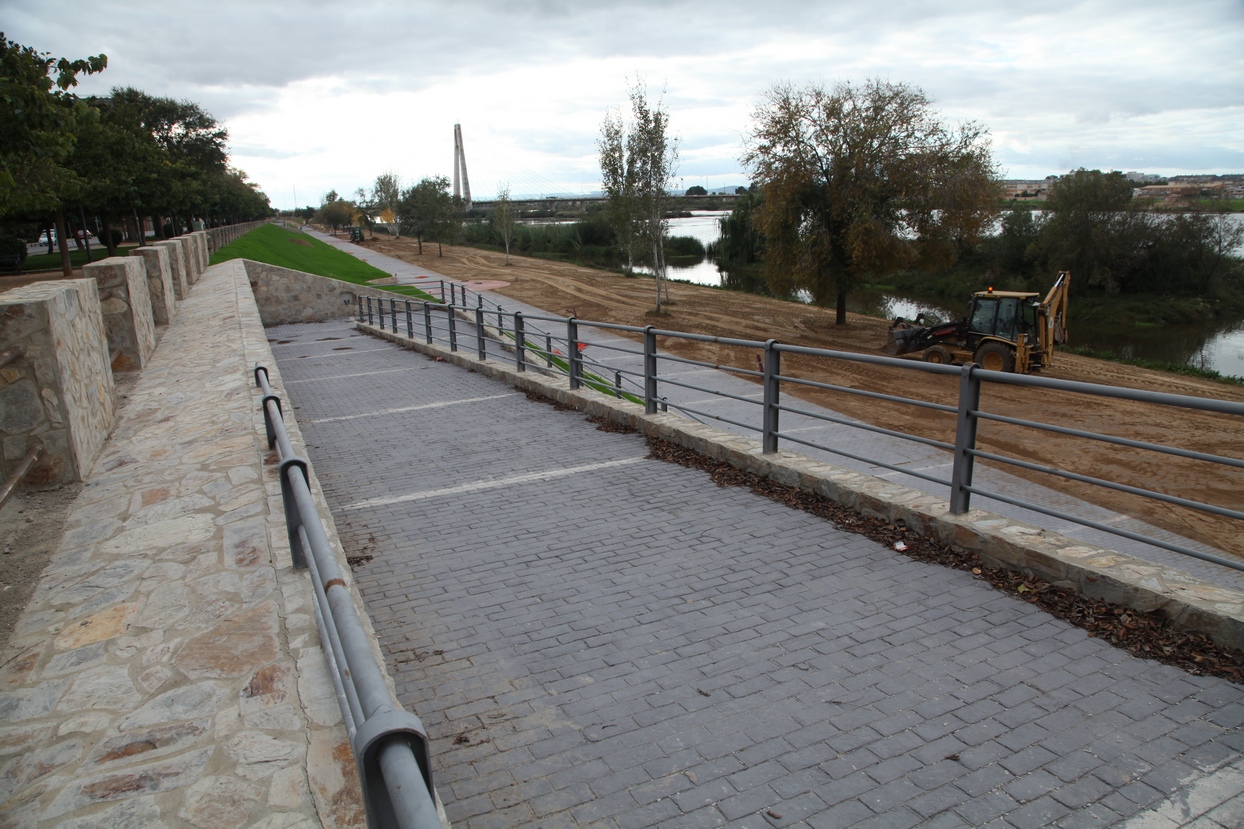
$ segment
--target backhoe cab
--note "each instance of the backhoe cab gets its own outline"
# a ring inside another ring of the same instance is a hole
[[[923,358],[931,363],[954,364],[973,362],[988,370],[1032,373],[1049,365],[1056,345],[1067,343],[1066,317],[1070,274],[1062,271],[1044,300],[1036,293],[987,290],[973,294],[967,317],[958,321],[931,326],[917,327],[900,317],[894,321],[884,352],[894,356],[924,351]]]

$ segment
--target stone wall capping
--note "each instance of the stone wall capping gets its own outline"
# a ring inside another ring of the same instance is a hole
[[[1159,610],[1178,626],[1207,634],[1222,645],[1244,650],[1244,593],[1205,582],[1175,568],[1157,565],[976,508],[963,515],[951,515],[947,500],[868,475],[813,461],[786,449],[766,456],[757,441],[666,413],[646,415],[641,406],[583,388],[571,392],[567,378],[532,371],[518,372],[515,366],[492,359],[481,362],[474,358],[474,350],[450,352],[446,346],[411,339],[374,325],[355,323],[362,331],[552,399],[595,416],[604,417],[740,468],[823,496],[866,515],[902,525],[942,543],[973,551],[988,565],[1028,574],[1089,596],[1145,611]]]

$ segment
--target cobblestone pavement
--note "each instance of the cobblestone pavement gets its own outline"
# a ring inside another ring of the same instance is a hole
[[[363,814],[348,743],[313,621],[309,578],[291,570],[276,469],[267,450],[252,369],[255,361],[273,362],[241,263],[208,268],[163,336],[149,365],[140,373],[107,444],[68,516],[66,533],[0,661],[0,827],[129,827],[262,827],[266,829],[362,826]]]
[[[781,445],[806,456],[946,498],[949,487],[900,472],[905,469],[949,481],[952,466],[949,452],[920,444],[787,412],[782,414],[781,432],[811,446],[783,438]],[[657,371],[661,378],[733,395],[724,397],[662,381],[657,394],[668,399],[673,411],[681,411],[689,417],[758,440],[762,392],[757,384],[722,371],[661,361]],[[1244,572],[1205,562],[1115,534],[977,494],[972,505],[1131,556],[1181,570],[1221,586],[1244,591]],[[1121,530],[1212,553],[1222,552],[1132,517],[1108,510],[1070,495],[980,463],[975,472],[978,487]],[[630,391],[643,395],[633,376],[642,372],[642,358],[616,349],[636,350],[637,343],[584,326],[579,337],[596,345],[585,352],[586,360],[600,362],[593,370],[610,379],[616,369],[623,371]],[[323,234],[314,235],[411,283],[428,284],[435,295],[444,277],[419,265],[408,263]],[[551,313],[498,294],[484,292],[487,303],[502,305],[508,314],[518,310],[528,315],[547,316]],[[459,323],[459,341],[466,350],[473,349],[474,328],[468,323]],[[539,321],[536,327],[564,338],[563,326]],[[438,342],[448,341],[444,323],[437,318],[432,326]],[[798,403],[806,411],[844,417],[823,407]],[[415,336],[424,334],[422,315],[414,314]]]
[[[811,826],[1173,826],[1244,826],[1244,688],[1127,655],[963,573],[911,561],[883,546],[739,489],[716,488],[703,473],[646,459],[641,437],[601,432],[576,412],[558,411],[486,378],[356,333],[345,321],[270,329],[273,348],[347,551],[363,558],[355,575],[377,628],[403,703],[429,725],[439,791],[455,826]]]

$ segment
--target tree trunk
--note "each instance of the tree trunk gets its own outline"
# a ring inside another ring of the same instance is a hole
[[[145,246],[145,235],[142,223],[136,211],[132,211],[133,213],[132,218],[127,218],[127,221],[132,222],[131,226],[133,234],[133,241],[140,246]]]
[[[835,324],[844,326],[847,322],[847,311],[846,307],[847,293],[845,288],[840,287],[837,292],[836,313]]]
[[[55,251],[55,246],[56,244],[54,240],[56,233],[54,229],[56,223],[52,222],[53,223],[46,223],[44,229],[46,233],[47,243],[48,247],[47,254],[52,255]]]
[[[65,277],[72,277],[72,265],[66,232],[67,226],[63,207],[58,207],[56,219],[58,243],[61,259],[62,270]]]
[[[117,246],[113,238],[111,223],[108,212],[101,215],[102,223],[102,232],[104,236],[104,243],[110,257],[116,256]]]
[[[89,263],[93,261],[90,244],[90,234],[87,225],[84,210],[80,204],[80,217],[84,244],[86,252],[86,261]]]
[[[659,255],[659,242],[654,242],[653,249],[653,263],[654,279],[656,287],[656,313],[661,313],[661,279]]]
[[[166,239],[163,233],[162,217],[158,215],[153,215],[150,217],[153,227],[154,240],[161,241]]]

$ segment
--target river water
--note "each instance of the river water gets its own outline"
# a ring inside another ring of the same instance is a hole
[[[1216,325],[1172,326],[1161,328],[1072,328],[1071,345],[1086,346],[1096,351],[1110,351],[1123,358],[1152,360],[1193,366],[1244,378],[1244,318]],[[953,309],[890,293],[859,291],[850,295],[849,310],[891,319],[899,315],[911,319],[921,312],[934,314],[945,320],[962,317],[964,308]],[[693,236],[706,245],[719,239],[719,220],[726,212],[704,211],[687,218],[671,219],[669,223],[671,235]],[[707,260],[693,266],[669,268],[669,279],[724,287],[727,277],[711,262]]]

